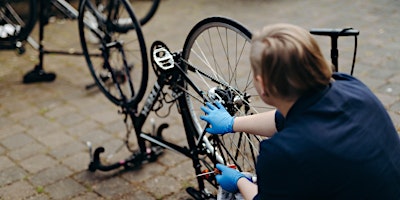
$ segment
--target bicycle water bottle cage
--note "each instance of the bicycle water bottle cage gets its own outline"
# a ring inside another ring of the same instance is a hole
[[[156,65],[158,69],[160,69],[164,71],[166,71],[173,68],[174,66],[174,60],[173,56],[168,49],[165,44],[160,41],[157,41],[153,43],[152,47],[151,51],[152,50],[151,54],[152,56],[153,67],[155,67],[154,64]],[[155,69],[157,68],[154,69],[157,71],[159,71]]]

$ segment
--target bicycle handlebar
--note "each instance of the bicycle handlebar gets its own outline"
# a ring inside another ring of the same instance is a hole
[[[92,159],[89,165],[89,170],[93,172],[97,170],[106,171],[108,171],[119,168],[119,167],[124,166],[127,162],[128,164],[128,159],[126,160],[120,161],[110,165],[103,165],[101,162],[100,158],[100,154],[104,152],[105,151],[104,147],[100,147],[96,149],[93,155],[93,161]]]
[[[155,161],[158,156],[162,154],[163,151],[161,147],[157,146],[151,146],[145,153],[138,151],[133,153],[131,156],[124,160],[121,160],[112,164],[108,165],[106,165],[102,164],[100,158],[100,154],[104,152],[105,151],[104,147],[99,147],[95,150],[91,161],[88,167],[89,171],[93,172],[97,170],[104,171],[110,171],[118,168],[123,167],[126,169],[131,169],[136,168],[142,165],[144,161],[150,162]]]

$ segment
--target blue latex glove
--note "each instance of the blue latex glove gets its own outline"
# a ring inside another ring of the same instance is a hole
[[[207,122],[212,126],[208,128],[207,127],[206,131],[212,134],[217,134],[232,133],[233,129],[234,117],[231,116],[226,110],[222,104],[218,101],[216,101],[215,104],[217,107],[208,102],[206,102],[207,107],[203,106],[200,108],[205,112],[206,116],[200,116],[200,120],[201,119]]]
[[[246,176],[240,172],[235,169],[233,169],[221,164],[217,164],[216,167],[217,169],[221,171],[221,174],[216,175],[216,179],[217,181],[223,189],[231,193],[235,193],[239,190],[238,189],[237,183],[239,179],[243,177],[246,178]]]

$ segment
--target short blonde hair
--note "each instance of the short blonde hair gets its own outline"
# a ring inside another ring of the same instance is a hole
[[[254,73],[263,77],[267,95],[273,95],[288,99],[298,97],[310,90],[316,90],[324,86],[328,85],[332,75],[332,69],[324,57],[316,41],[307,30],[291,24],[274,24],[263,28],[260,32],[253,34],[250,60]]]

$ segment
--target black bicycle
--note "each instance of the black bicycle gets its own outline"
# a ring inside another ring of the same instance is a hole
[[[35,25],[37,18],[39,0],[9,0],[5,1],[0,1],[0,49],[9,49],[22,48],[22,43],[26,41]],[[135,10],[135,14],[141,25],[146,24],[155,14],[159,6],[161,0],[147,0],[143,1],[131,0],[129,2]],[[50,0],[49,3],[58,10],[66,17],[73,20],[78,18],[78,11],[68,2],[64,0]],[[100,13],[108,10],[110,0],[93,0],[92,3]]]
[[[115,26],[118,28],[126,25],[126,23],[131,23],[129,26],[133,29],[134,26],[131,21],[128,13],[132,11],[132,5],[135,9],[135,16],[139,18],[139,23],[142,25],[148,22],[155,14],[160,3],[160,0],[126,0],[127,5],[118,1],[110,0],[93,0],[87,1],[83,4],[81,0],[79,0],[80,4],[89,7],[87,10],[94,10],[97,12],[83,13],[79,13],[77,9],[65,0],[12,0],[4,1],[0,1],[0,49],[16,49],[19,54],[26,52],[24,46],[27,41],[34,49],[39,51],[38,58],[39,62],[32,71],[28,72],[24,77],[23,82],[27,83],[43,81],[51,81],[55,79],[55,73],[46,73],[43,69],[43,63],[44,55],[48,54],[71,55],[76,55],[81,56],[82,52],[75,52],[59,50],[49,50],[44,48],[43,41],[45,32],[44,28],[48,23],[50,17],[57,11],[64,17],[71,20],[76,20],[81,14],[85,15],[86,28],[92,29],[92,33],[101,28],[97,27],[106,24],[125,24],[120,26]],[[39,40],[37,43],[30,35],[32,30],[37,20],[37,15],[39,20]],[[124,27],[123,30],[116,30],[108,31],[109,34],[115,34],[114,38],[121,36],[128,31]],[[103,24],[99,24],[92,20],[100,15],[103,16]],[[96,43],[100,42],[93,39],[91,43]],[[114,27],[108,27],[109,30]],[[116,18],[120,21],[115,21]]]
[[[27,1],[21,0],[11,0],[7,1],[0,1],[0,49],[7,49],[22,48],[22,42],[26,40],[31,32],[35,24],[36,20],[36,15],[37,11],[36,0],[31,0]],[[28,7],[28,9],[25,8]]]
[[[137,149],[132,150],[133,154],[124,161],[109,165],[101,164],[100,155],[105,149],[101,147],[95,150],[89,167],[90,171],[101,170],[112,170],[120,167],[131,168],[139,166],[145,162],[154,161],[162,152],[164,148],[183,154],[192,160],[195,175],[214,170],[216,163],[235,164],[240,171],[254,172],[256,158],[258,154],[258,144],[263,138],[258,137],[244,133],[228,134],[221,136],[214,136],[207,134],[204,130],[207,125],[198,118],[202,113],[199,107],[207,102],[220,101],[233,116],[248,115],[272,109],[262,103],[253,86],[249,60],[249,53],[251,32],[239,23],[230,19],[222,17],[211,17],[201,21],[193,27],[186,40],[182,52],[171,52],[163,42],[159,41],[154,42],[150,50],[151,63],[155,73],[158,77],[142,108],[138,108],[146,89],[148,78],[148,62],[145,54],[146,50],[142,34],[131,35],[126,41],[103,40],[104,33],[95,33],[103,41],[99,47],[93,49],[89,42],[90,33],[83,28],[83,19],[79,19],[81,42],[86,60],[94,78],[105,95],[115,104],[121,107],[122,113],[132,120],[126,120],[127,125],[136,133]],[[182,146],[169,141],[163,138],[162,133],[168,125],[162,123],[154,134],[143,132],[143,126],[151,112],[156,112],[165,105],[169,106],[176,105],[182,118],[182,123],[185,130],[187,144]],[[186,190],[196,199],[205,199],[215,197],[217,185],[214,175],[197,177],[198,187],[190,187]],[[125,44],[134,41],[138,44],[138,50],[125,49]],[[128,138],[126,142],[128,149],[132,149]],[[140,28],[136,28],[135,32],[140,32]],[[134,51],[137,55],[133,56]]]

